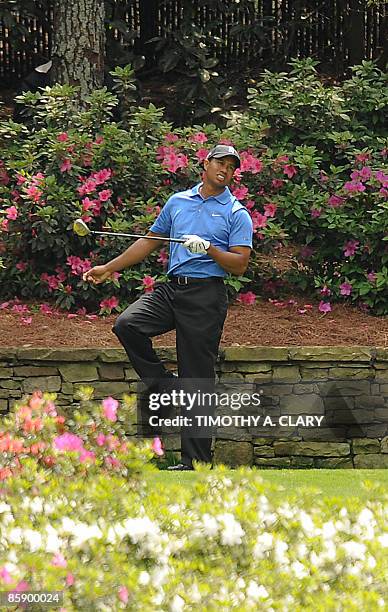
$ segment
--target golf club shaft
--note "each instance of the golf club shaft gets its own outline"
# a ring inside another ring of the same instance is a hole
[[[152,240],[156,240],[169,242],[176,243],[184,243],[185,241],[184,239],[150,236],[125,233],[114,232],[96,231],[91,231],[90,229],[90,234],[113,236],[118,237],[141,238]]]

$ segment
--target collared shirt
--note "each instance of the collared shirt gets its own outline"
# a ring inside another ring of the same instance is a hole
[[[253,227],[251,218],[246,208],[231,194],[227,186],[221,194],[204,199],[199,192],[202,182],[191,189],[174,194],[168,200],[150,230],[155,233],[159,233],[172,238],[181,238],[185,235],[194,234],[210,241],[212,245],[224,251],[228,251],[232,246],[244,246],[252,248]],[[171,242],[168,275],[197,277],[202,278],[210,276],[226,277],[228,273],[207,254],[192,254],[181,244]]]

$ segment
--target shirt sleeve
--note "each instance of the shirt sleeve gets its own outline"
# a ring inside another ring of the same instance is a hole
[[[172,221],[171,218],[171,197],[163,207],[159,215],[151,227],[149,231],[162,234],[168,236],[170,235]]]
[[[251,217],[246,209],[241,208],[241,209],[232,214],[232,221],[229,239],[229,247],[238,246],[246,246],[252,248],[253,232],[253,225]]]

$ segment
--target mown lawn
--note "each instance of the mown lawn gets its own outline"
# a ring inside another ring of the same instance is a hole
[[[345,498],[355,497],[367,501],[372,487],[380,486],[383,492],[388,492],[388,470],[378,469],[366,469],[362,470],[352,469],[287,470],[265,470],[253,469],[241,475],[237,470],[225,470],[224,474],[233,479],[238,479],[258,476],[268,483],[279,488],[273,492],[275,497],[297,497],[301,489],[309,489],[312,495]],[[193,487],[200,479],[212,474],[216,476],[217,472],[181,472],[173,473],[166,471],[160,471],[148,476],[151,485],[158,487],[172,487],[179,482],[182,486]]]

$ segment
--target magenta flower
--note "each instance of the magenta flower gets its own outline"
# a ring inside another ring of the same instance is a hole
[[[148,293],[153,292],[154,289],[155,279],[149,275],[147,275],[143,277],[142,281],[144,288],[145,293]]]
[[[105,444],[106,436],[104,435],[105,434],[99,433],[96,438],[96,441],[97,445],[101,447],[102,446]]]
[[[65,132],[61,133],[57,136],[57,141],[61,142],[65,142],[68,141],[69,137],[67,133]]]
[[[167,142],[174,142],[178,140],[178,136],[170,132],[166,134],[165,135],[164,137]]]
[[[4,211],[6,214],[7,219],[12,220],[16,220],[16,219],[18,216],[18,209],[14,206],[12,206],[4,210]]]
[[[284,181],[280,179],[273,179],[272,182],[272,186],[274,189],[278,189],[282,187],[284,185]]]
[[[359,241],[354,240],[350,240],[343,246],[344,256],[346,257],[353,256],[357,250],[359,246]]]
[[[51,565],[55,567],[59,567],[63,568],[67,567],[67,562],[65,558],[62,553],[56,553],[53,557],[51,561]]]
[[[344,189],[345,189],[351,193],[363,192],[367,188],[361,182],[353,181],[349,181],[351,182],[346,182],[344,185]]]
[[[368,153],[363,153],[356,155],[355,160],[355,161],[360,163],[364,163],[370,158],[370,154]]]
[[[206,158],[208,154],[208,150],[204,148],[201,148],[197,150],[196,154],[195,154],[199,162],[202,163]]]
[[[310,214],[312,218],[316,218],[320,217],[322,213],[322,209],[320,208],[313,208],[310,210]]]
[[[42,191],[38,189],[36,185],[31,185],[26,189],[26,193],[29,198],[34,202],[38,202],[40,198],[42,195]]]
[[[161,249],[159,253],[159,256],[157,260],[160,263],[164,266],[166,265],[169,259],[169,256],[166,250],[167,249]]]
[[[374,271],[371,272],[367,274],[367,278],[370,283],[374,283],[376,281],[377,275]]]
[[[102,202],[109,200],[112,194],[112,191],[108,189],[104,190],[102,190],[99,194],[99,200]]]
[[[5,232],[8,232],[9,230],[9,220],[7,219],[3,219],[0,225],[0,229]]]
[[[82,196],[85,196],[86,194],[93,193],[96,189],[97,185],[96,181],[92,178],[88,178],[87,180],[81,179],[83,184],[79,187],[77,189],[78,193]]]
[[[152,444],[152,449],[156,455],[161,456],[164,454],[163,448],[162,445],[160,438],[156,437],[155,437]]]
[[[320,181],[323,183],[325,183],[329,181],[329,178],[325,172],[321,171],[320,172]]]
[[[334,194],[329,197],[328,202],[329,206],[333,207],[334,208],[339,207],[343,205],[345,201],[345,198]]]
[[[119,405],[118,401],[110,396],[102,401],[103,411],[105,418],[113,422],[117,421],[117,409]]]
[[[101,301],[99,305],[101,310],[107,310],[109,313],[119,305],[119,301],[117,297],[113,296],[111,297]]]
[[[236,300],[245,305],[253,305],[255,302],[257,297],[253,292],[249,291],[250,292],[240,293],[239,294]]]
[[[68,158],[66,158],[63,162],[60,167],[60,170],[62,173],[70,171],[70,170],[72,167],[71,160]]]
[[[22,272],[24,272],[28,267],[28,266],[27,262],[20,261],[22,262],[18,262],[15,267]]]
[[[264,215],[257,211],[251,211],[250,214],[252,219],[254,232],[255,231],[259,229],[266,227],[267,222],[268,218]]]
[[[285,164],[287,165],[284,165],[283,170],[284,172],[290,179],[297,174],[297,168],[293,165],[289,164]]]
[[[191,136],[190,137],[189,139],[190,141],[202,144],[208,141],[208,139],[204,132],[197,132],[197,133]]]
[[[239,185],[239,186],[233,188],[232,191],[233,195],[239,200],[244,200],[246,197],[248,193],[248,187],[247,187],[243,185]]]
[[[370,179],[372,174],[371,168],[367,166],[364,166],[359,172],[359,176],[361,180],[365,181]]]
[[[324,296],[329,296],[331,295],[331,291],[326,285],[320,290],[320,294]]]
[[[97,185],[100,185],[104,183],[111,178],[112,174],[112,170],[109,168],[105,168],[92,174],[92,177],[95,181]]]
[[[318,308],[320,312],[326,313],[332,311],[331,306],[329,302],[320,301],[319,306]]]
[[[4,565],[1,569],[0,567],[0,580],[5,584],[9,584],[13,582],[13,580],[10,573],[8,571]]]
[[[54,440],[54,447],[59,450],[66,451],[81,451],[83,448],[83,440],[78,436],[74,434],[68,432],[58,436]]]
[[[84,448],[82,449],[81,449],[79,453],[79,457],[80,463],[84,463],[90,460],[91,462],[95,462],[95,457],[96,459],[95,453],[92,451],[88,451]]]
[[[241,155],[241,163],[240,172],[250,172],[254,174],[261,172],[263,168],[263,162],[250,153],[244,152]]]
[[[120,586],[119,590],[118,591],[119,600],[125,604],[127,604],[129,598],[129,594],[128,589],[124,586]]]
[[[87,259],[83,260],[76,256],[69,256],[66,261],[67,265],[71,267],[71,271],[73,275],[82,276],[83,273],[89,270],[91,266],[91,262]]]
[[[267,217],[274,217],[276,213],[277,209],[277,205],[274,203],[270,202],[264,205],[264,215]]]
[[[344,296],[347,296],[351,294],[352,292],[352,286],[350,283],[346,282],[345,282],[340,285],[340,294]]]
[[[388,187],[388,175],[387,175],[381,170],[380,170],[375,173],[375,177],[383,186],[384,187]]]
[[[20,320],[22,325],[30,325],[32,322],[32,318],[31,316],[29,317],[21,317],[21,319]]]
[[[75,580],[74,575],[72,573],[68,573],[66,577],[66,585],[68,586],[72,586],[74,584]]]

